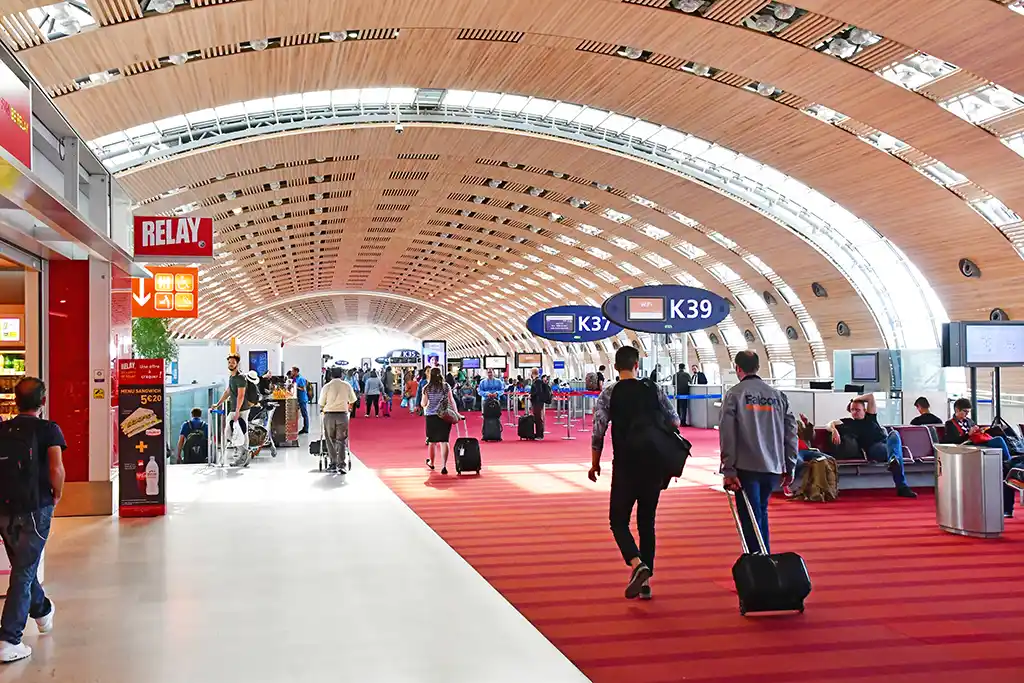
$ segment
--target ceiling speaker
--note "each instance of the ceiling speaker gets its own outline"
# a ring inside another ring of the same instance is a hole
[[[828,294],[827,290],[824,286],[817,282],[813,282],[811,286],[814,296],[820,298],[827,298]]]
[[[786,335],[789,340],[798,340],[798,333],[794,326],[788,326],[786,329]]]
[[[720,345],[720,340],[717,334],[715,333],[709,333],[708,337],[709,337],[710,342],[714,345]]]
[[[850,327],[843,321],[839,321],[836,328],[839,336],[849,337],[851,333]]]
[[[966,258],[959,259],[958,266],[960,271],[963,276],[970,278],[981,278],[981,270],[974,262]]]
[[[1011,320],[1009,316],[1003,309],[999,308],[995,308],[990,311],[989,316],[989,320],[994,321],[1006,321]]]
[[[774,295],[767,291],[763,291],[763,298],[766,304],[771,305],[777,305],[777,300]]]
[[[752,331],[746,329],[743,334],[745,339],[749,344],[755,342],[755,337]]]

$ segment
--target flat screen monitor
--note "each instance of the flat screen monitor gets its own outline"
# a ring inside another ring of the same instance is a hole
[[[1024,325],[1011,323],[997,323],[993,324],[977,323],[965,323],[964,345],[967,365],[987,367],[1004,366],[1024,366]]]
[[[571,334],[575,333],[575,315],[545,314],[543,319],[544,331],[547,334]]]
[[[665,320],[665,301],[664,297],[639,297],[627,296],[627,321],[661,321]]]
[[[484,359],[484,363],[485,369],[492,370],[504,370],[507,366],[507,356],[486,356]]]
[[[464,358],[462,360],[461,367],[464,369],[481,369],[481,360],[478,358]]]
[[[538,353],[516,353],[516,367],[525,369],[532,368],[538,368],[542,367],[542,354]]]
[[[447,367],[446,341],[442,340],[429,340],[422,342],[422,357],[425,368],[438,368],[443,369]]]
[[[879,382],[879,358],[878,353],[851,353],[852,368],[851,379],[854,382]]]

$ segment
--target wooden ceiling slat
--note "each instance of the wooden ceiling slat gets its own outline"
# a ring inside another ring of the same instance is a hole
[[[901,61],[914,54],[915,50],[888,38],[883,38],[879,42],[867,47],[849,60],[852,63],[873,72],[897,62]]]
[[[22,12],[16,12],[0,17],[0,36],[8,47],[15,51],[21,50],[42,44],[47,40],[45,36],[26,14]]]
[[[827,16],[810,13],[806,13],[777,34],[779,38],[808,48],[812,48],[843,30],[848,25],[844,22]]]
[[[86,4],[93,16],[101,26],[106,26],[142,18],[143,12],[138,0],[86,0]]]
[[[737,24],[770,4],[768,0],[716,0],[704,14],[707,18],[730,24]]]
[[[1014,135],[1024,130],[1024,108],[1013,112],[999,116],[984,122],[980,125],[993,134],[1002,138]]]
[[[959,70],[917,89],[919,93],[936,101],[942,101],[968,93],[981,87],[987,83],[984,78],[963,70]]]

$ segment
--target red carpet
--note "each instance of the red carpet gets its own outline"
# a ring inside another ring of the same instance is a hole
[[[607,489],[610,479],[610,444],[599,484],[588,482],[589,434],[573,432],[576,441],[561,441],[566,429],[553,428],[544,442],[518,442],[514,428],[505,427],[505,442],[483,444],[483,476],[448,477],[426,471],[422,420],[397,409],[392,420],[356,418],[353,423],[353,451],[595,683],[757,680],[761,683],[962,682],[966,679],[1024,683],[1024,611],[1024,519],[1008,520],[1005,536],[995,541],[952,537],[934,526],[934,498],[926,493],[916,501],[896,498],[890,490],[844,494],[841,500],[824,506],[774,499],[771,509],[773,550],[798,550],[806,559],[814,587],[804,615],[739,616],[729,568],[740,551],[724,494],[708,489],[717,477],[717,432],[687,430],[698,456],[688,462],[685,480],[665,493],[659,508],[657,569],[651,602],[627,601],[621,596],[628,573],[617,552],[607,524]],[[480,414],[471,415],[470,428],[479,437]]]

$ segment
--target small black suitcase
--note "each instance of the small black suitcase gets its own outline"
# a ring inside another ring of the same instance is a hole
[[[517,431],[520,440],[534,440],[537,436],[537,426],[536,421],[533,415],[525,415],[519,418]]]
[[[732,572],[739,599],[739,610],[741,615],[759,612],[786,611],[797,611],[803,613],[805,600],[811,592],[811,584],[805,563],[800,555],[793,553],[767,554],[762,536],[754,520],[753,510],[745,494],[741,490],[737,496],[742,499],[747,508],[758,542],[758,548],[751,552],[748,546],[736,508],[728,491],[730,507],[740,536],[743,552],[733,565]]]
[[[482,429],[482,441],[501,441],[503,428],[500,417],[498,418],[484,417]]]
[[[461,436],[456,439],[453,450],[454,456],[456,474],[460,475],[465,472],[471,472],[480,473],[482,466],[481,450],[479,440],[468,436],[468,425],[465,429],[465,436]],[[465,426],[465,422],[463,419],[460,424]],[[457,428],[461,432],[461,428]]]

